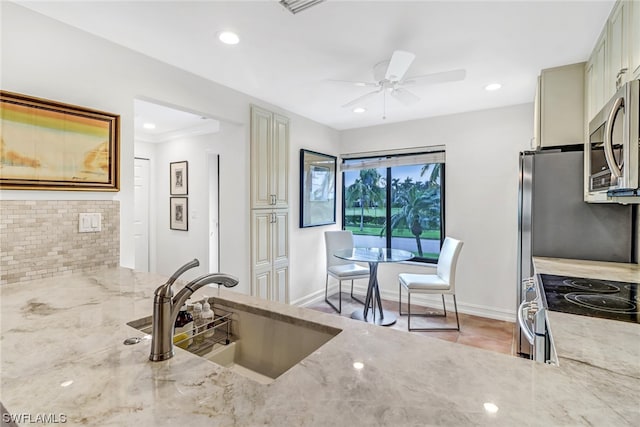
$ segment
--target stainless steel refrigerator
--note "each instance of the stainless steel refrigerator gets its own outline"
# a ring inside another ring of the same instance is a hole
[[[633,254],[633,214],[631,205],[584,203],[583,198],[583,150],[566,151],[550,150],[535,152],[524,152],[520,154],[519,219],[517,305],[528,299],[526,293],[522,288],[522,280],[533,276],[532,256],[537,256],[618,262],[632,262]],[[516,321],[518,353],[524,356],[529,355],[531,350],[529,343],[523,336]]]

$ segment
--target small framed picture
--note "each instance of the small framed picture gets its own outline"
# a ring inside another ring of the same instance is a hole
[[[170,197],[170,229],[175,230],[188,231],[188,197]]]
[[[174,162],[170,163],[170,195],[188,195],[188,161],[182,161],[180,162]]]

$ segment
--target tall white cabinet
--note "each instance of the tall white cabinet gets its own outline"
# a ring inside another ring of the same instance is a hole
[[[252,105],[251,110],[251,235],[252,295],[270,300],[289,303],[289,118]]]

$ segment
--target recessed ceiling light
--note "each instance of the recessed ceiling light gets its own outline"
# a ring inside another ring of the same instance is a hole
[[[156,128],[156,125],[153,123],[144,123],[143,126],[146,130],[147,129],[151,130]]]
[[[367,111],[365,108],[361,107],[357,107],[352,110],[355,113],[363,113]]]
[[[485,86],[485,90],[489,91],[493,91],[497,90],[501,88],[501,84],[497,83],[493,83],[491,84],[487,84],[489,85]]]
[[[360,370],[364,368],[364,364],[361,362],[355,362],[354,361],[353,366],[356,370]]]
[[[239,37],[236,33],[228,31],[224,31],[219,33],[218,37],[220,41],[226,44],[233,45],[238,44],[239,42]]]

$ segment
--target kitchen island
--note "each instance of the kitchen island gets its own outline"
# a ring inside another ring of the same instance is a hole
[[[211,289],[202,293],[221,303],[238,304],[339,329],[340,333],[270,384],[260,384],[176,347],[176,356],[165,362],[149,362],[150,340],[129,346],[122,345],[125,338],[144,335],[126,323],[151,314],[153,290],[167,278],[118,267],[97,272],[1,286],[0,400],[11,414],[34,417],[52,414],[63,415],[67,425],[134,426],[248,426],[389,425],[393,426],[458,425],[640,425],[640,377],[567,358],[557,367],[352,320],[338,316],[262,300],[230,291]],[[497,412],[484,409],[489,402],[497,407]],[[627,344],[635,349],[639,340]]]

